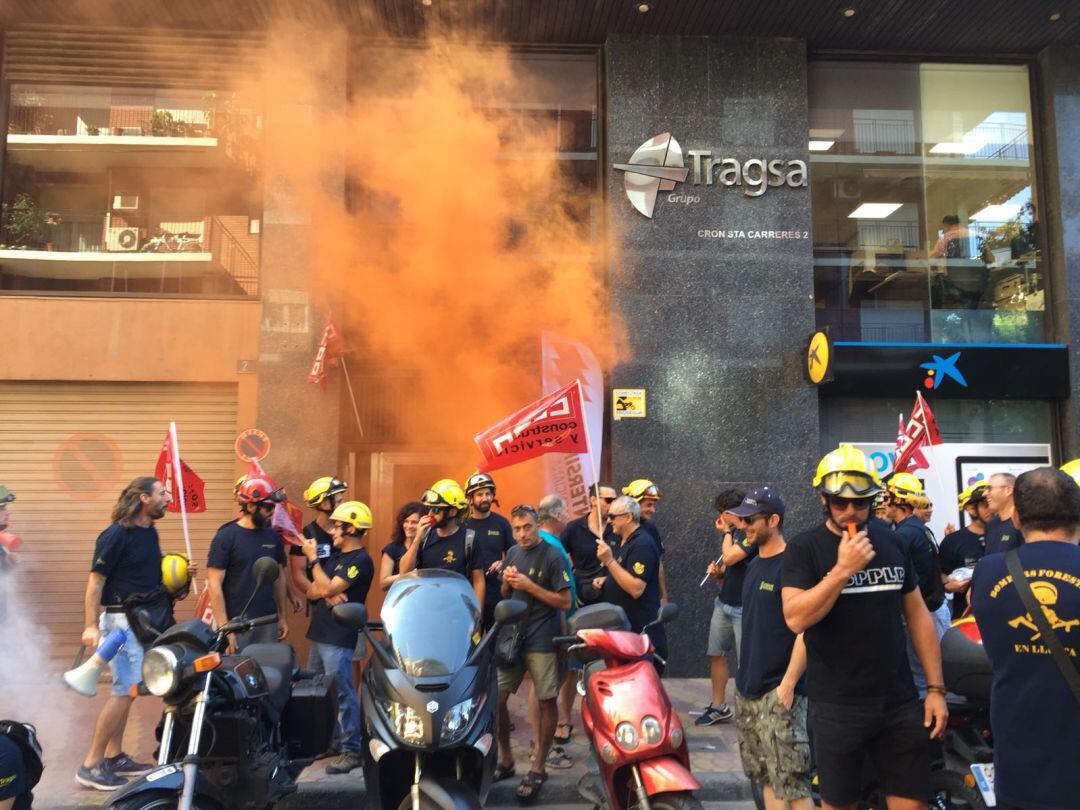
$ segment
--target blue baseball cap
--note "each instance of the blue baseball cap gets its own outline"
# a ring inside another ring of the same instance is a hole
[[[786,507],[779,495],[769,487],[754,488],[748,492],[740,505],[729,510],[728,513],[744,519],[765,513],[781,515],[785,514]]]

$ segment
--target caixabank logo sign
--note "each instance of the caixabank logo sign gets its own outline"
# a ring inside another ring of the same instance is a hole
[[[715,186],[740,187],[745,197],[759,197],[774,187],[806,188],[808,181],[807,163],[802,160],[753,158],[745,160],[730,157],[714,158],[710,149],[690,149],[685,154],[690,158],[691,168],[687,168],[681,145],[669,132],[664,132],[643,143],[633,154],[628,163],[615,163],[612,168],[624,172],[624,187],[628,198],[635,209],[648,218],[652,218],[660,192],[673,192],[677,184],[690,181],[691,186]],[[667,201],[686,204],[701,201],[697,195],[669,194]]]

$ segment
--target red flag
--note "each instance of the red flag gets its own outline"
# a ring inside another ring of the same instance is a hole
[[[906,426],[898,437],[894,465],[894,472],[909,471],[916,469],[926,469],[929,465],[921,451],[922,447],[938,444],[942,442],[932,411],[920,392],[917,392],[912,414]]]
[[[161,480],[166,490],[172,499],[168,507],[168,511],[175,512],[180,512],[180,502],[176,494],[176,487],[174,481],[173,448],[169,432],[167,432],[155,469],[155,477]],[[180,463],[183,479],[183,494],[185,499],[184,503],[187,512],[204,512],[206,508],[203,480],[180,458]]]
[[[336,365],[341,353],[340,337],[332,318],[332,314],[328,312],[323,333],[318,350],[308,375],[308,382],[319,384],[323,391],[326,392],[326,382],[325,371],[326,367]]]
[[[194,611],[194,618],[199,619],[209,626],[216,629],[216,623],[214,619],[212,607],[210,601],[209,588],[205,586],[203,590],[199,595],[196,600]]]
[[[529,405],[475,436],[474,439],[485,459],[478,465],[478,471],[489,471],[531,459],[547,453],[588,453],[588,446],[580,381],[575,381]]]

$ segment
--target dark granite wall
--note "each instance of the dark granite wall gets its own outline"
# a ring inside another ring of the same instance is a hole
[[[1041,89],[1042,161],[1044,187],[1041,196],[1043,208],[1041,215],[1049,241],[1050,306],[1052,310],[1054,330],[1053,340],[1071,345],[1070,368],[1073,396],[1061,403],[1059,410],[1061,449],[1064,460],[1080,456],[1080,399],[1075,392],[1076,381],[1080,378],[1080,264],[1080,141],[1076,136],[1080,123],[1080,46],[1057,46],[1046,50],[1040,55],[1039,68]]]
[[[612,427],[612,467],[619,484],[644,476],[656,481],[665,493],[656,516],[667,548],[666,567],[671,599],[682,607],[681,617],[671,628],[670,674],[678,676],[707,675],[705,649],[715,587],[698,587],[708,561],[719,555],[711,499],[721,487],[769,484],[779,489],[789,503],[788,531],[807,525],[818,513],[810,481],[819,453],[817,392],[802,379],[802,347],[814,324],[811,244],[809,188],[770,187],[761,197],[744,197],[738,188],[681,184],[672,192],[701,198],[690,206],[668,202],[663,191],[651,220],[638,213],[625,197],[622,172],[611,169],[611,163],[625,163],[644,141],[669,130],[684,150],[711,148],[714,157],[808,160],[806,51],[803,41],[612,36],[606,42],[606,130],[611,302],[615,314],[626,321],[631,357],[612,372],[613,387],[647,388],[647,418],[616,421]],[[699,230],[745,230],[745,236],[723,239],[699,236]],[[801,238],[754,238],[753,231],[796,231]]]

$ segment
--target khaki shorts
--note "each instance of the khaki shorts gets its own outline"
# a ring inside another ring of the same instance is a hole
[[[747,699],[736,693],[735,717],[740,754],[744,773],[751,780],[763,785],[770,785],[778,800],[789,801],[810,796],[810,754],[807,730],[807,699],[797,693],[790,711],[778,700],[775,689],[758,699]]]
[[[498,686],[500,691],[512,694],[517,691],[527,671],[533,683],[538,700],[548,700],[556,698],[560,687],[560,676],[557,652],[525,652],[515,666],[498,668]]]

